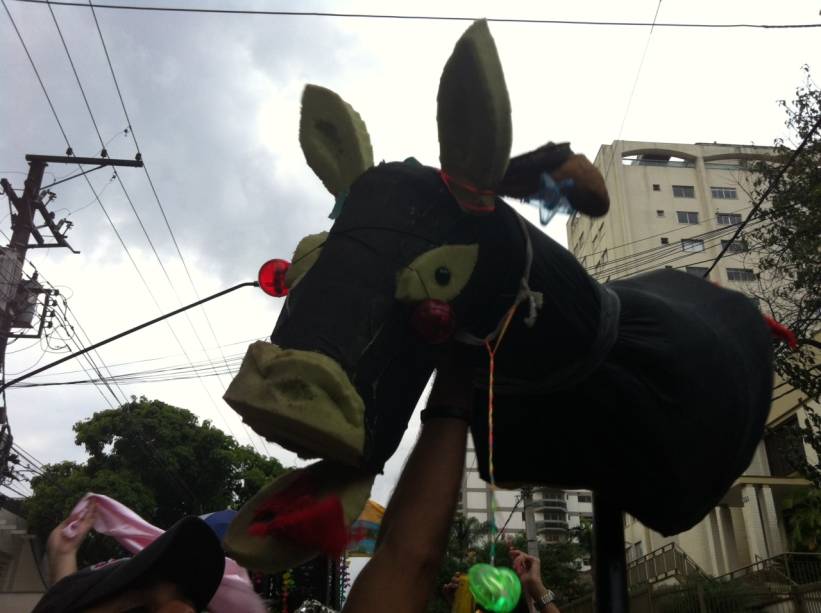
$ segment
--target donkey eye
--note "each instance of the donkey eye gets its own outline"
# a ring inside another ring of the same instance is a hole
[[[402,302],[420,302],[427,299],[432,299],[449,302],[456,298],[469,281],[478,260],[478,244],[470,245],[447,245],[430,250],[420,255],[398,273],[397,280],[396,299]]]
[[[447,285],[450,281],[451,277],[450,271],[446,266],[442,266],[437,268],[434,275],[436,281],[439,285],[443,286]]]
[[[298,244],[294,253],[290,268],[288,270],[285,277],[286,286],[290,289],[294,288],[318,259],[323,245],[327,239],[328,232],[321,232],[321,233],[309,235],[303,238]]]

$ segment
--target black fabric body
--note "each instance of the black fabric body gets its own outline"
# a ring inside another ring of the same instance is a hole
[[[621,309],[617,340],[602,364],[583,383],[548,393],[497,393],[494,408],[494,463],[496,480],[503,483],[536,483],[601,491],[649,527],[667,536],[691,528],[715,506],[750,462],[763,431],[769,408],[773,377],[771,336],[760,314],[749,298],[677,270],[660,270],[607,285],[620,297]],[[488,463],[487,393],[479,390],[476,396],[476,416],[472,428],[480,475],[489,480]],[[539,361],[539,355],[531,352],[529,359]]]
[[[497,482],[545,484],[601,490],[648,526],[666,534],[690,528],[713,506],[747,465],[763,432],[772,384],[771,341],[762,317],[747,298],[682,272],[661,271],[606,285],[618,298],[604,299],[602,287],[588,275],[571,253],[528,223],[523,229],[516,212],[498,198],[495,212],[484,215],[463,214],[435,170],[410,163],[389,163],[366,171],[354,184],[318,260],[289,295],[271,338],[280,347],[322,352],[340,363],[365,402],[365,467],[379,472],[398,446],[416,404],[433,369],[437,349],[417,339],[408,322],[414,305],[400,305],[394,298],[397,274],[421,253],[444,244],[479,244],[479,258],[469,283],[452,303],[459,328],[481,338],[493,331],[515,299],[525,269],[525,230],[534,248],[529,287],[543,294],[543,305],[533,328],[524,324],[528,305],[520,305],[496,354],[495,463]],[[477,385],[473,432],[481,475],[487,480],[487,351],[477,346],[473,352],[476,366],[485,370]],[[602,310],[619,316],[613,337],[602,352],[599,336]]]
[[[46,593],[34,609],[32,613],[78,613],[109,599],[127,590],[138,587],[148,579],[174,582],[199,610],[204,610],[216,592],[223,576],[225,559],[221,544],[212,529],[200,518],[188,517],[179,521],[134,557],[116,561],[98,568],[92,567],[81,570],[60,580]]]

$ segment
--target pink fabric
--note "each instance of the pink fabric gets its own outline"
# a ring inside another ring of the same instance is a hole
[[[75,506],[70,515],[72,521],[63,529],[65,536],[73,538],[77,533],[79,520],[84,517],[91,502],[96,503],[96,518],[92,528],[99,533],[113,537],[122,546],[132,554],[136,554],[153,542],[163,531],[144,520],[129,508],[115,500],[103,495],[88,493]],[[247,572],[232,559],[226,557],[225,572],[218,590],[208,606],[209,611],[216,613],[226,613],[238,611],[245,611],[251,613],[265,613],[266,609],[260,597],[254,592]]]

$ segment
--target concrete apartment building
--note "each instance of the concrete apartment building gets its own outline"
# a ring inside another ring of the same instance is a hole
[[[532,501],[537,532],[541,540],[548,543],[561,541],[567,538],[569,530],[579,527],[582,518],[592,518],[592,494],[586,490],[564,490],[548,488],[533,488]],[[491,491],[489,485],[480,478],[476,461],[476,455],[469,437],[460,501],[460,509],[465,516],[475,518],[482,522],[489,521],[493,513]],[[495,521],[498,528],[511,535],[525,533],[524,507],[521,498],[521,491],[497,489]]]
[[[709,143],[685,144],[617,141],[601,147],[594,163],[604,175],[611,200],[611,211],[606,217],[597,219],[576,215],[567,222],[568,245],[580,262],[601,282],[663,267],[671,267],[702,275],[752,207],[747,193],[751,178],[743,168],[743,161],[768,155],[769,148]],[[785,499],[808,483],[793,472],[785,458],[786,430],[790,424],[803,421],[802,394],[777,386],[766,433],[750,466],[707,517],[689,531],[670,537],[662,537],[628,515],[625,519],[625,535],[628,561],[640,562],[663,546],[679,548],[708,575],[721,575],[789,551],[782,510]],[[737,242],[708,276],[711,281],[743,292],[757,282],[756,256],[744,242]]]

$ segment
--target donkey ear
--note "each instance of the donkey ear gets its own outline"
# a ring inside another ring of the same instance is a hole
[[[512,137],[510,104],[502,69],[495,45],[485,19],[473,23],[460,38],[446,64],[440,81],[437,118],[440,148],[440,162],[454,196],[464,210],[492,211],[495,199],[492,193],[504,174],[508,164]]]
[[[308,164],[332,195],[339,197],[345,193],[356,178],[373,165],[373,154],[369,136],[365,125],[359,114],[339,96],[329,89],[310,84],[305,87],[302,99],[299,139],[304,154]]]

